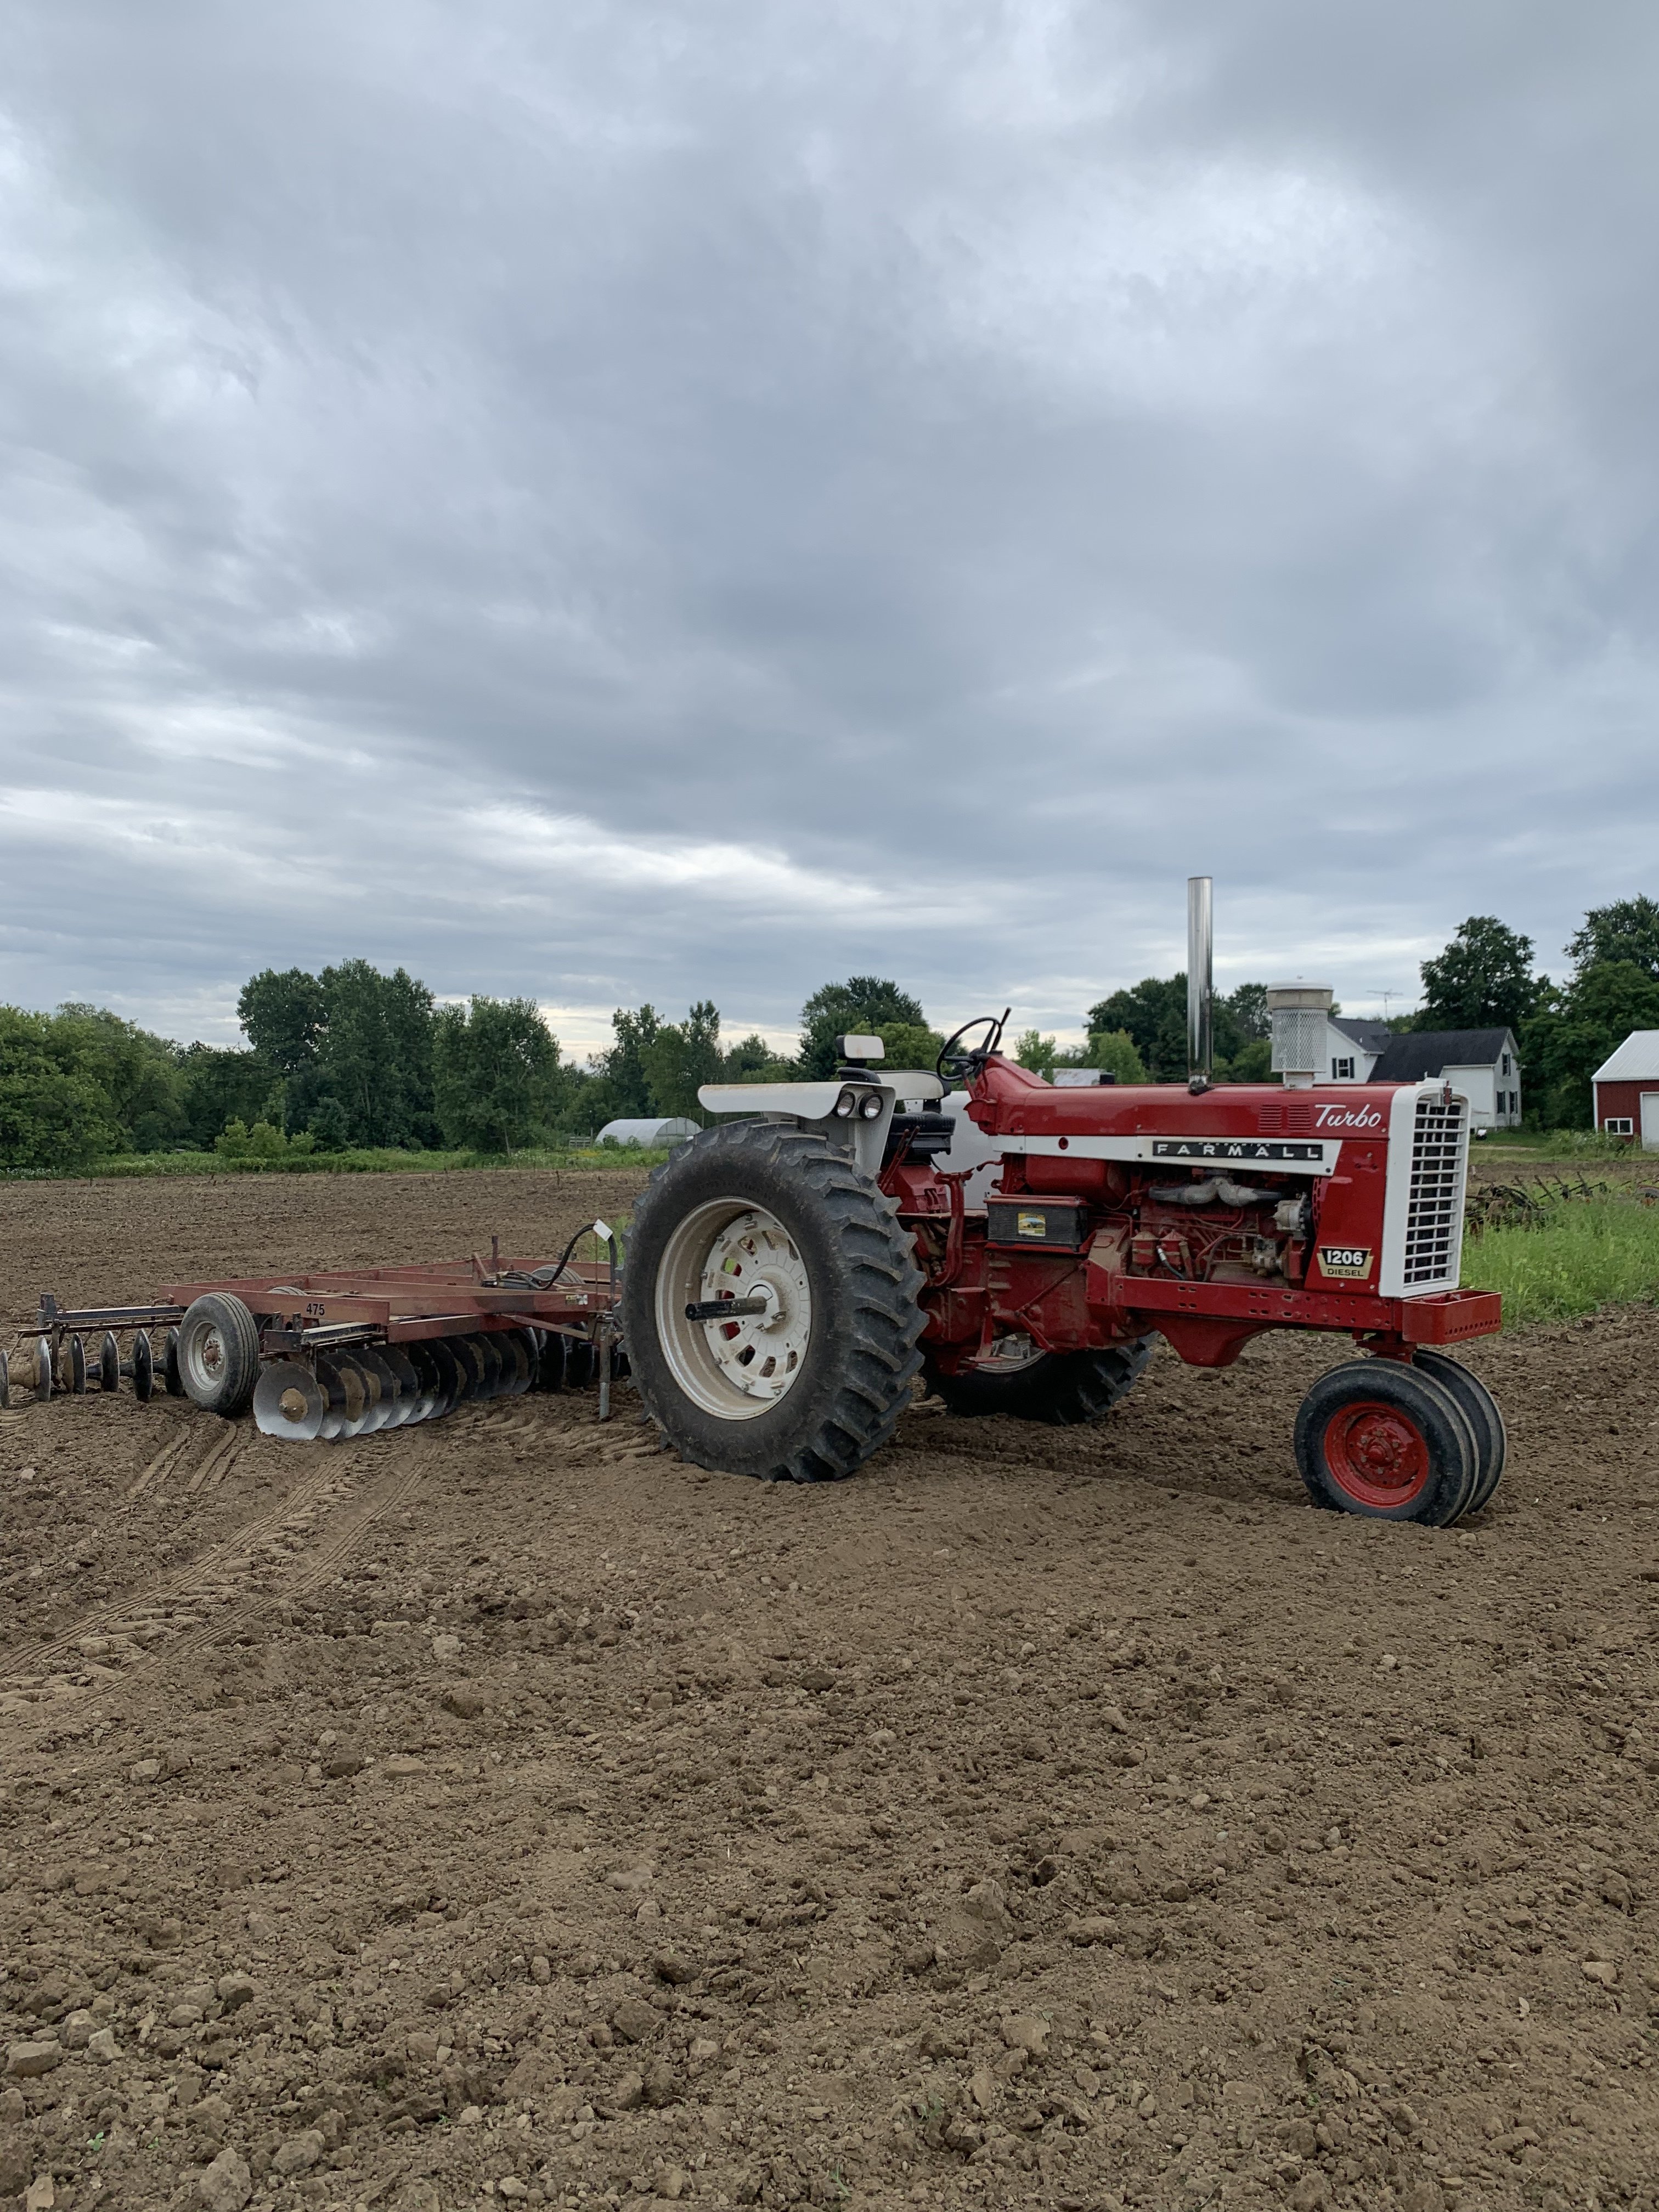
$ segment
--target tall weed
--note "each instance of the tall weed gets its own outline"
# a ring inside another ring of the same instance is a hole
[[[1534,1225],[1497,1226],[1466,1243],[1462,1275],[1465,1287],[1502,1293],[1506,1327],[1578,1317],[1607,1304],[1638,1302],[1659,1303],[1659,1209],[1615,1200],[1558,1204],[1547,1209]]]

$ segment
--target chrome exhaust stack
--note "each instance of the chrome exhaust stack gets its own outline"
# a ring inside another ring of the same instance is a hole
[[[1188,878],[1188,1033],[1190,1091],[1197,1094],[1210,1087],[1212,1077],[1213,948],[1212,879],[1206,875]]]

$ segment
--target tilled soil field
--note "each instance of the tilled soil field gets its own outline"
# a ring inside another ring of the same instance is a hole
[[[1263,1340],[1227,1374],[1191,1373],[1166,1352],[1103,1427],[1059,1432],[914,1408],[893,1447],[854,1482],[811,1489],[754,1486],[684,1467],[654,1449],[626,1388],[607,1427],[589,1397],[518,1399],[346,1445],[280,1446],[158,1398],[18,1404],[0,1425],[0,2197],[47,2206],[267,2207],[805,2204],[1121,2207],[1580,2208],[1656,2202],[1654,1638],[1659,1591],[1659,1316],[1642,1310],[1474,1351],[1510,1422],[1511,1472],[1491,1510],[1452,1534],[1359,1522],[1312,1509],[1288,1457],[1296,1401],[1337,1345]],[[13,1187],[0,1193],[4,1303],[140,1295],[169,1277],[512,1248],[549,1250],[592,1212],[626,1206],[623,1179],[451,1176]]]

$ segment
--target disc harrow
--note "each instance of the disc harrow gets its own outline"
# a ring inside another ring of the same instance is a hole
[[[142,1402],[158,1387],[230,1419],[250,1410],[261,1432],[288,1442],[341,1441],[441,1418],[466,1402],[599,1385],[599,1418],[609,1418],[611,1382],[618,1370],[618,1243],[607,1224],[593,1222],[553,1261],[503,1259],[495,1241],[489,1259],[165,1285],[145,1304],[75,1310],[45,1293],[18,1346],[0,1354],[0,1406],[23,1391],[40,1400],[118,1390],[125,1381]],[[591,1231],[609,1250],[604,1261],[574,1260],[574,1245]]]

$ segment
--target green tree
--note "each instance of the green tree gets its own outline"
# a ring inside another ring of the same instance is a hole
[[[1268,988],[1265,983],[1246,982],[1239,985],[1221,1003],[1238,1036],[1240,1050],[1246,1042],[1270,1040],[1271,1024],[1267,1002]]]
[[[945,1040],[943,1035],[925,1024],[902,1020],[880,1024],[873,1033],[881,1037],[884,1048],[884,1066],[897,1071],[933,1071]]]
[[[349,1127],[344,1109],[334,1096],[325,1095],[317,1098],[305,1126],[305,1132],[313,1137],[317,1151],[330,1153],[337,1153],[346,1150],[349,1144]]]
[[[728,1083],[787,1081],[793,1079],[796,1072],[793,1060],[779,1055],[759,1033],[751,1033],[723,1053],[719,1079]]]
[[[1143,1083],[1147,1080],[1147,1070],[1133,1037],[1124,1030],[1092,1034],[1087,1040],[1087,1058],[1078,1064],[1094,1067],[1115,1075],[1119,1083]]]
[[[1045,1036],[1035,1028],[1019,1034],[1016,1042],[1015,1055],[1018,1066],[1052,1081],[1054,1071],[1058,1048],[1056,1038],[1052,1035]]]
[[[557,1043],[535,1002],[521,997],[502,1001],[475,995],[466,1009],[447,1006],[437,1014],[433,1053],[437,1117],[446,1143],[462,1148],[506,1153],[522,1148],[555,1120],[559,1097],[560,1060]]]
[[[1265,1037],[1247,1039],[1224,1063],[1218,1059],[1217,1072],[1218,1079],[1234,1082],[1267,1082],[1272,1080],[1272,1048],[1270,1040]]]
[[[1565,949],[1576,969],[1582,972],[1601,963],[1627,963],[1636,965],[1650,976],[1659,980],[1659,903],[1643,894],[1587,911],[1583,925],[1571,938]]]
[[[124,1134],[112,1115],[107,1091],[55,1033],[52,1017],[0,1006],[0,1166],[70,1172],[121,1147]]]
[[[118,1150],[153,1151],[176,1138],[183,1130],[183,1089],[178,1047],[108,1011],[86,1004],[62,1005],[49,1023],[52,1049],[60,1066],[89,1079],[103,1095],[105,1116],[118,1133]]]
[[[662,1024],[653,1007],[647,1002],[635,1012],[617,1009],[611,1018],[615,1043],[596,1059],[595,1073],[598,1079],[591,1103],[597,1123],[614,1118],[643,1118],[652,1112],[650,1085],[645,1056]]]
[[[240,1120],[246,1124],[273,1118],[272,1097],[276,1080],[269,1065],[256,1053],[195,1043],[184,1050],[179,1065],[182,1085],[182,1133],[187,1143],[198,1149],[210,1149],[231,1120]]]
[[[1133,987],[1115,992],[1090,1009],[1084,1023],[1090,1037],[1121,1031],[1130,1037],[1147,1073],[1153,1079],[1174,1080],[1188,1073],[1186,979],[1184,971],[1170,979],[1146,978]]]
[[[353,1144],[374,1148],[430,1145],[437,1138],[433,1079],[434,1004],[431,991],[400,967],[387,976],[361,958],[322,971],[326,1019],[317,1056],[322,1090],[337,1097],[346,1113]]]
[[[649,1110],[655,1115],[684,1116],[701,1122],[704,1118],[696,1094],[700,1086],[720,1079],[720,1012],[711,1000],[693,1004],[684,1024],[659,1025],[650,1041],[641,1048],[641,1058],[647,1080]]]
[[[1420,964],[1425,1000],[1413,1022],[1419,1030],[1510,1026],[1518,1036],[1522,1024],[1538,1007],[1545,985],[1532,969],[1533,941],[1491,916],[1473,916],[1465,921],[1443,953]]]
[[[281,1077],[291,1077],[314,1064],[327,1022],[327,1000],[322,981],[306,971],[295,968],[280,972],[267,969],[247,981],[239,996],[237,1009],[240,1024],[251,1046]]]
[[[856,975],[844,982],[824,984],[805,1002],[801,1016],[801,1038],[798,1065],[801,1077],[821,1079],[833,1075],[836,1063],[834,1039],[843,1034],[880,1034],[884,1024],[901,1024],[926,1028],[926,1018],[921,1003],[893,981]]]
[[[1634,962],[1608,960],[1589,966],[1528,1020],[1519,1038],[1522,1062],[1527,1078],[1529,1106],[1548,1127],[1592,1125],[1591,1075],[1634,1029],[1659,1029],[1659,981]]]

